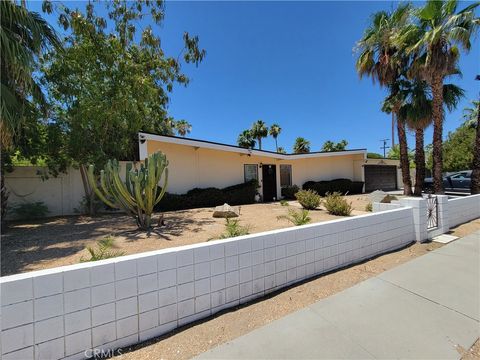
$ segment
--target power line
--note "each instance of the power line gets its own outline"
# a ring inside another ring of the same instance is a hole
[[[386,145],[388,140],[390,139],[382,139],[379,141],[383,142],[383,146],[379,148],[382,149],[383,149],[383,156],[385,159],[386,155],[386,149],[390,148],[390,147]]]

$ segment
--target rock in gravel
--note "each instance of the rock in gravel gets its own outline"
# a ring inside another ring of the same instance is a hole
[[[238,217],[240,212],[239,208],[238,206],[232,207],[226,203],[223,205],[215,207],[215,209],[213,213],[213,217],[216,218],[227,218]]]
[[[377,190],[369,194],[370,201],[373,203],[375,202],[377,203],[381,202],[387,195],[387,193],[383,191],[379,190]]]

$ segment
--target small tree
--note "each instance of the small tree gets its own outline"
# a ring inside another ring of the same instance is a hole
[[[329,140],[324,143],[322,147],[322,151],[328,152],[343,151],[345,150],[348,143],[349,142],[344,139],[337,143],[336,143]]]
[[[294,153],[309,153],[310,151],[310,142],[304,138],[302,137],[297,137],[295,141],[294,148],[293,146]]]
[[[257,120],[257,121],[253,123],[251,130],[250,130],[253,137],[254,138],[258,141],[258,145],[260,150],[262,149],[262,138],[263,138],[267,137],[268,133],[268,128],[265,123],[261,120]]]
[[[272,125],[271,125],[269,130],[269,134],[275,139],[276,151],[279,152],[279,148],[278,146],[277,139],[282,130],[282,129],[278,124],[274,124]]]
[[[120,177],[121,168],[117,160],[110,160],[105,167],[100,173],[100,188],[94,174],[94,165],[90,165],[88,171],[88,178],[90,185],[97,195],[104,203],[113,208],[120,208],[135,218],[139,228],[143,230],[148,230],[151,226],[151,218],[154,207],[162,199],[168,184],[168,162],[165,155],[161,152],[157,152],[148,157],[139,169],[133,167],[133,163],[127,163],[126,172],[126,179],[124,183]],[[159,187],[159,183],[163,175],[163,186]]]
[[[253,149],[255,146],[256,142],[252,135],[251,131],[249,130],[245,130],[238,136],[237,141],[238,146],[245,148]]]

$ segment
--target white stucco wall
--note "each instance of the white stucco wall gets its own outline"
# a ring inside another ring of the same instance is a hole
[[[307,181],[331,180],[337,178],[346,178],[357,181],[363,181],[363,165],[364,154],[353,154],[347,153],[341,155],[302,159],[283,160],[265,156],[252,155],[208,149],[198,147],[174,144],[149,140],[147,144],[147,153],[151,154],[157,151],[161,151],[166,154],[169,161],[169,192],[181,194],[196,187],[216,187],[220,188],[244,182],[244,164],[251,164],[276,165],[277,191],[277,198],[280,197],[280,164],[292,164],[292,183],[300,187]],[[261,168],[258,169],[260,185],[262,180]]]

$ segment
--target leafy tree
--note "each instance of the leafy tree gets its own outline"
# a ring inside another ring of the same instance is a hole
[[[258,141],[259,148],[261,151],[262,147],[262,138],[263,138],[267,137],[268,133],[268,128],[265,123],[261,120],[257,120],[257,121],[253,123],[251,130],[250,130],[253,137],[254,138]]]
[[[321,151],[328,152],[342,151],[345,150],[348,144],[349,143],[345,140],[341,140],[340,142],[336,143],[333,142],[329,140],[323,144]]]
[[[449,133],[443,145],[444,170],[448,172],[459,171],[467,169],[471,169],[473,161],[473,153],[475,138],[475,128],[462,125],[454,131]]]
[[[174,123],[174,127],[176,131],[180,136],[184,137],[191,132],[192,126],[192,125],[185,120],[179,120]]]
[[[368,152],[367,154],[367,158],[372,159],[383,159],[383,155],[379,154],[380,153]]]
[[[309,153],[310,151],[310,142],[304,138],[302,137],[297,137],[296,139],[293,147],[294,153],[298,154],[305,153]]]
[[[1,179],[1,216],[3,222],[6,214],[8,195],[5,185],[4,176],[6,171],[12,171],[12,155],[30,160],[35,163],[40,154],[46,155],[57,143],[57,139],[46,140],[49,135],[56,135],[58,128],[43,120],[47,114],[48,104],[40,86],[35,79],[34,73],[37,69],[37,59],[46,51],[53,48],[60,52],[60,42],[52,28],[48,24],[38,13],[32,12],[10,0],[0,1],[1,27],[0,58],[1,70],[0,125]]]
[[[389,88],[389,95],[385,101],[382,110],[386,112],[394,114],[397,119],[397,129],[400,147],[400,161],[402,169],[402,175],[404,186],[404,192],[407,196],[411,194],[411,182],[408,163],[407,144],[405,127],[405,123],[398,120],[398,113],[402,100],[399,96],[399,82],[406,69],[408,62],[408,58],[400,45],[394,41],[396,35],[402,31],[409,23],[410,14],[411,8],[411,4],[401,4],[392,12],[381,11],[373,14],[371,23],[360,40],[357,44],[357,48],[359,55],[356,64],[356,69],[360,77],[367,76],[371,78],[374,82],[378,81],[380,86]]]
[[[175,129],[181,134],[187,134],[190,128],[187,122],[176,123],[167,113],[167,107],[174,84],[187,85],[189,80],[181,70],[181,54],[185,63],[199,64],[205,56],[205,51],[199,48],[197,37],[192,37],[187,33],[183,34],[184,46],[179,57],[168,57],[163,51],[159,37],[155,35],[150,24],[137,33],[137,21],[145,18],[155,25],[161,25],[164,15],[163,1],[149,2],[119,0],[95,5],[106,7],[107,17],[97,16],[93,3],[87,2],[83,12],[78,9],[71,10],[66,6],[44,1],[44,10],[49,13],[55,9],[60,13],[59,21],[65,28],[65,52],[50,52],[42,61],[43,81],[51,100],[56,106],[50,120],[62,126],[66,139],[65,151],[80,167],[86,196],[93,199],[94,193],[86,178],[86,164],[94,164],[96,169],[103,168],[108,159],[131,160],[137,158],[138,134],[140,130],[172,135]]]
[[[278,152],[279,148],[278,146],[277,139],[282,130],[282,128],[277,124],[272,124],[270,127],[269,132],[270,136],[271,136],[275,139],[276,151]]]
[[[399,160],[400,158],[400,148],[399,144],[397,144],[392,148],[390,148],[387,154],[387,158],[390,159]],[[407,157],[408,155],[408,160],[409,168],[413,168],[415,166],[414,163],[414,152],[412,151],[408,151]]]
[[[432,113],[434,129],[433,140],[433,176],[435,193],[443,193],[443,185],[442,174],[443,170],[442,145],[444,113],[443,107],[444,81],[446,77],[458,73],[457,65],[460,57],[460,47],[465,51],[469,51],[471,47],[471,39],[478,28],[479,20],[475,18],[474,8],[478,7],[478,3],[471,4],[462,10],[457,12],[457,0],[428,0],[424,6],[415,12],[419,26],[413,25],[399,38],[399,42],[406,42],[411,37],[420,39],[408,48],[409,53],[414,54],[414,60],[412,65],[413,71],[430,85],[432,93]]]
[[[286,154],[287,153],[285,149],[282,147],[278,147],[277,149],[277,153],[284,154]]]
[[[253,149],[255,146],[256,142],[250,130],[244,130],[238,137],[237,142],[238,146],[245,148]]]

